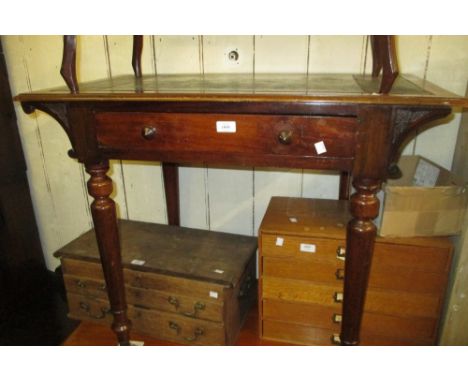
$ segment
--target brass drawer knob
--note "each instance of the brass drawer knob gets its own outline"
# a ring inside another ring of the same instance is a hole
[[[343,293],[341,292],[335,292],[334,295],[334,301],[338,303],[339,303],[343,302]]]
[[[344,247],[340,246],[339,245],[336,252],[338,260],[345,260],[346,250]]]
[[[344,280],[345,275],[344,273],[344,269],[340,269],[342,268],[336,270],[335,275],[337,280]]]
[[[278,141],[282,144],[287,145],[291,144],[292,140],[292,131],[284,130],[280,132],[278,136]]]
[[[156,135],[156,128],[151,126],[147,126],[142,129],[142,137],[147,140],[153,140]]]

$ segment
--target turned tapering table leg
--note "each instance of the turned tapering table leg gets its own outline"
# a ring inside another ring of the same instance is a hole
[[[120,243],[117,225],[115,203],[110,197],[113,188],[111,179],[106,174],[109,169],[108,160],[98,164],[86,164],[86,170],[91,176],[87,184],[89,193],[94,199],[91,205],[91,208],[100,255],[107,287],[110,304],[114,319],[112,326],[113,331],[116,333],[119,344],[124,345],[129,345],[129,332],[131,327],[131,323],[127,317],[127,310],[120,250]]]
[[[178,165],[173,163],[163,163],[162,166],[163,172],[165,193],[167,210],[168,218],[168,224],[171,225],[180,226],[180,214],[179,191]]]
[[[360,340],[359,336],[362,314],[364,306],[369,273],[370,269],[376,233],[376,228],[372,220],[378,215],[379,209],[379,201],[375,195],[380,188],[381,182],[376,180],[364,179],[358,179],[353,182],[356,192],[351,196],[350,203],[350,209],[353,219],[348,223],[347,232],[347,244],[346,251],[344,297],[343,306],[343,317],[341,333],[341,343],[344,345],[358,345]]]

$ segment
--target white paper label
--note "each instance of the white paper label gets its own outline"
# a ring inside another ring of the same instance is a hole
[[[337,292],[335,296],[335,300],[338,302],[344,301],[343,300],[343,293],[341,292]]]
[[[216,299],[218,299],[218,292],[214,291],[210,291],[209,293],[209,297]]]
[[[289,220],[291,223],[297,223],[298,222],[297,218],[293,217],[290,217]]]
[[[219,269],[215,269],[212,271],[219,274],[223,274],[224,272],[224,270]]]
[[[316,151],[318,155],[320,155],[327,152],[327,150],[323,141],[321,141],[314,144],[315,148]]]
[[[301,243],[300,246],[300,251],[303,252],[315,253],[316,251],[316,246],[315,244],[311,244]]]
[[[435,187],[440,172],[439,168],[422,159],[420,159],[415,172],[413,180],[413,185],[417,186],[426,187]]]
[[[141,266],[145,264],[145,262],[146,261],[142,260],[135,259],[131,261],[132,266],[133,265],[137,265]]]
[[[130,340],[130,346],[144,346],[144,341]]]
[[[236,131],[236,122],[234,121],[217,121],[216,124],[216,131],[219,133],[235,133]]]
[[[284,240],[285,239],[281,237],[277,237],[276,240],[276,246],[283,246]]]

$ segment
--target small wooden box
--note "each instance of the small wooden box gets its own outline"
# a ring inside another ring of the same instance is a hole
[[[260,227],[259,254],[259,310],[261,338],[283,341],[291,343],[324,345],[334,343],[340,331],[342,309],[346,226],[349,218],[347,201],[273,197]],[[439,321],[443,307],[446,285],[451,264],[452,244],[448,237],[407,238],[402,239],[377,237],[374,252],[361,330],[361,345],[432,345],[437,343]]]
[[[250,305],[256,296],[255,258],[257,238],[163,225],[120,220],[119,226],[128,312],[135,331],[155,338],[184,344],[207,345],[233,344],[236,340]],[[56,254],[61,260],[68,299],[70,317],[82,320],[111,323],[112,319],[94,231],[91,230],[59,250]]]

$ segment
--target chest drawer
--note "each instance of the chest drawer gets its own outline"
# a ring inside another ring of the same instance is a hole
[[[224,289],[223,285],[184,278],[154,273],[138,271],[132,269],[124,268],[124,276],[125,284],[130,287],[146,289],[152,289],[164,292],[194,297],[194,298],[205,299],[211,298],[213,303],[222,300]],[[103,288],[104,277],[101,265],[98,263],[67,258],[62,258],[62,263],[64,274],[73,276],[79,279],[86,278],[91,278],[95,280],[103,280],[92,284],[91,288],[96,289]],[[92,282],[88,280],[88,285]],[[78,285],[71,285],[75,287]]]
[[[278,321],[289,322],[300,325],[306,325],[329,330],[330,334],[340,332],[341,316],[341,307],[337,307],[333,308],[314,304],[290,303],[285,301],[265,299],[262,306],[264,318]],[[411,340],[434,341],[437,333],[437,319],[426,317],[413,317],[409,319],[392,315],[385,315],[377,313],[368,312],[364,312],[362,324],[362,336],[371,336],[390,337]]]
[[[131,305],[128,306],[128,314],[136,331],[142,334],[147,334],[165,340],[179,343],[197,345],[218,345],[226,342],[224,324],[200,320],[196,320],[152,309],[147,309]],[[97,323],[105,323],[109,324],[113,321],[108,302],[104,300],[88,297],[71,293],[67,293],[70,317],[81,320],[90,320]]]
[[[145,151],[189,153],[203,155],[212,155],[217,152],[225,156],[231,154],[242,154],[251,157],[268,156],[317,157],[354,158],[356,122],[355,118],[337,117],[288,116],[184,113],[126,113],[104,112],[96,115],[97,135],[98,142],[102,147],[117,150],[127,150],[130,145],[132,150]]]
[[[303,259],[312,262],[326,263],[336,265],[343,264],[343,260],[341,260],[337,257],[345,258],[340,255],[345,247],[345,242],[340,240],[326,239],[312,237],[298,236],[261,234],[261,255],[264,257],[276,257]]]
[[[306,325],[301,325],[289,322],[277,321],[267,319],[263,321],[263,328],[264,338],[274,340],[278,340],[290,343],[294,343],[306,345],[332,345],[334,335],[329,330]],[[432,340],[425,340],[403,339],[392,337],[382,337],[368,334],[363,332],[361,335],[361,345],[376,346],[390,346],[433,345]]]
[[[138,288],[125,285],[127,304],[137,306],[146,309],[155,309],[188,317],[198,318],[211,321],[223,322],[223,299],[217,300],[212,300],[208,298],[203,299],[180,295],[173,293],[167,293],[152,289]],[[72,276],[66,274],[64,277],[65,287],[68,292],[87,297],[107,300],[107,294],[104,281]]]
[[[440,295],[424,293],[419,294],[400,291],[393,291],[370,288],[367,293],[364,310],[368,312],[406,317],[428,317],[437,318],[440,311],[442,299]],[[317,304],[334,308],[341,306],[343,297],[343,287],[338,287],[327,284],[322,284],[300,280],[296,280],[271,277],[263,277],[261,289],[263,298],[277,299],[290,302]]]
[[[301,255],[289,257],[285,256],[262,256],[260,265],[263,276],[289,279],[306,280],[314,282],[330,284],[342,288],[344,276],[345,261],[338,259],[336,255],[331,253],[327,256],[319,254]],[[369,279],[369,288],[420,293],[438,294],[444,290],[447,277],[446,273],[427,272],[412,268],[406,262],[395,262],[391,265],[381,266],[386,260],[379,261],[383,255],[379,250],[381,243],[376,243],[374,258]],[[448,258],[442,253],[440,257]],[[425,260],[421,260],[423,267]]]

